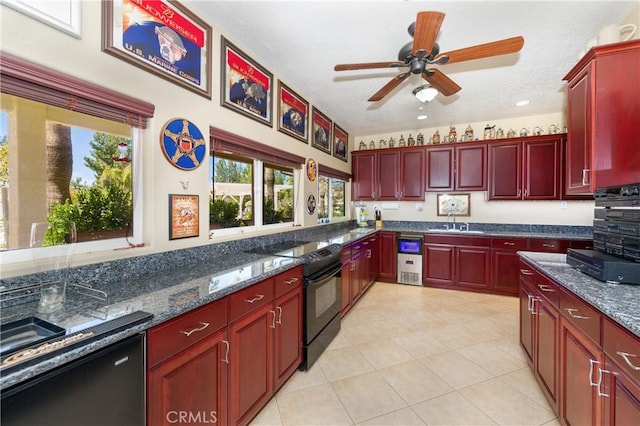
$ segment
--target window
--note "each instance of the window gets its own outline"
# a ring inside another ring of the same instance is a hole
[[[320,175],[318,181],[318,192],[319,196],[318,205],[318,223],[326,223],[334,219],[343,218],[345,217],[345,181],[337,178]]]
[[[2,189],[0,224],[0,249],[8,250],[57,245],[72,241],[83,242],[130,237],[134,228],[134,179],[133,132],[131,126],[102,119],[10,95],[2,94],[2,112],[0,118],[0,185]],[[56,233],[53,225],[74,223],[76,237],[71,237],[71,232]]]
[[[294,176],[293,169],[265,164],[263,175],[264,182],[263,197],[263,224],[269,224],[289,222],[293,222],[295,209],[294,202]]]
[[[212,186],[210,190],[210,196],[209,217],[210,229],[221,228],[228,228],[254,225],[253,192],[253,160],[245,158],[221,154],[213,154],[211,163]]]

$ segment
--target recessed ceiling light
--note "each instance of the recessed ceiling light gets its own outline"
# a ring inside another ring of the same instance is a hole
[[[417,116],[418,121],[419,120],[423,120],[427,118],[428,118],[428,116],[423,114],[424,115],[421,115]]]
[[[528,100],[523,100],[515,103],[516,106],[524,106],[529,104],[531,102]]]

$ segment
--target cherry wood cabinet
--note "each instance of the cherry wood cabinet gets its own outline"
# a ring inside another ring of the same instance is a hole
[[[426,185],[426,191],[442,191],[453,190],[482,191],[487,189],[487,143],[467,143],[459,145],[428,147],[426,153],[427,158]]]
[[[519,289],[519,279],[520,273],[518,250],[527,250],[529,246],[529,240],[525,238],[492,238],[491,249],[491,289],[497,293],[509,295],[518,295]]]
[[[149,330],[147,344],[147,425],[169,425],[176,420],[170,413],[184,411],[198,414],[208,421],[226,425],[227,419],[228,353],[229,345],[227,334],[227,302],[226,298],[197,309]]]
[[[490,284],[490,239],[483,237],[449,236],[426,234],[424,238],[423,251],[423,281],[425,285],[448,288],[487,289]]]
[[[378,280],[390,282],[396,282],[397,274],[397,234],[394,232],[390,232],[380,231],[378,234],[378,248],[379,270],[379,275]]]
[[[276,314],[274,333],[274,392],[277,391],[296,370],[302,361],[302,343],[301,345],[303,330],[303,291],[301,282],[296,288],[275,299],[274,305]]]
[[[356,151],[352,153],[352,194],[353,200],[359,200],[364,201],[376,199],[376,183],[377,179],[376,160],[377,158],[375,152],[371,151],[365,152],[358,152]]]
[[[567,194],[593,193],[597,187],[606,187],[640,182],[640,152],[635,147],[637,135],[640,134],[640,121],[629,117],[640,117],[640,81],[637,77],[640,73],[640,40],[631,41],[594,47],[575,65],[563,79],[568,82],[568,132],[566,173],[567,181],[566,188]]]
[[[556,200],[562,197],[561,185],[562,181],[562,159],[563,135],[552,135],[550,136],[539,136],[524,140],[511,140],[489,144],[489,173],[489,179],[487,199],[492,200]]]
[[[352,283],[351,272],[353,267],[352,260],[352,252],[351,245],[348,245],[342,248],[341,255],[342,268],[341,271],[341,317],[344,317],[351,307],[351,289]]]
[[[353,162],[352,169],[353,173],[352,190],[354,200],[380,200],[384,201],[394,200],[415,201],[424,199],[425,178],[424,174],[425,162],[425,147],[398,148],[370,151],[356,151],[352,153]]]

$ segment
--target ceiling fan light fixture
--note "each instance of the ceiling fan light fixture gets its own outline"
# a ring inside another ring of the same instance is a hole
[[[412,93],[420,102],[427,103],[433,100],[439,93],[437,89],[429,85],[423,85],[414,89]]]
[[[420,115],[418,115],[417,118],[419,120],[426,120],[424,119],[428,118],[428,116],[424,114]]]
[[[515,106],[525,106],[531,103],[530,102],[529,100],[523,100],[516,102]]]

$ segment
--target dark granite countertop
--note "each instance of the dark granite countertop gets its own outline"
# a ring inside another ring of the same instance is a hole
[[[2,324],[30,316],[36,316],[67,329],[67,335],[136,311],[144,311],[154,315],[151,320],[100,338],[76,349],[58,352],[24,368],[12,368],[0,373],[0,389],[4,389],[132,335],[249,286],[301,264],[300,260],[296,259],[245,253],[237,250],[228,255],[216,258],[214,262],[205,262],[180,269],[161,270],[154,273],[144,274],[133,279],[121,279],[107,288],[108,297],[106,301],[88,297],[85,293],[67,292],[67,302],[63,310],[50,314],[37,313],[37,298],[32,297],[30,302],[3,308],[0,318]],[[420,226],[401,226],[391,223],[380,229],[369,227],[337,230],[305,236],[304,240],[345,245],[366,237],[378,231],[405,232],[423,232],[432,227],[425,222]],[[557,233],[543,232],[527,229],[522,233],[510,228],[503,233],[488,228],[482,236],[511,236],[535,238],[553,238],[592,239],[585,233]],[[115,273],[97,268],[92,279],[99,282],[103,274]],[[120,271],[119,276],[126,276],[126,271]],[[448,236],[461,234],[443,232]]]
[[[597,280],[575,269],[566,263],[566,254],[530,252],[517,252],[521,257],[529,262],[540,271],[570,291],[640,338],[640,286],[627,284],[611,284]]]

